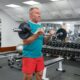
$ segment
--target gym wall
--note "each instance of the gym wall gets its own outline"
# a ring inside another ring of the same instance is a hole
[[[14,26],[15,28],[18,27],[19,23],[18,23],[7,14],[3,11],[1,9],[0,11],[1,25],[1,48],[4,47],[10,47],[15,46],[21,43],[21,39],[19,38],[17,33],[13,32],[12,28],[13,30]]]

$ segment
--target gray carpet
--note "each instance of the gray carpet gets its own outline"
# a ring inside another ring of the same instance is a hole
[[[51,66],[47,69],[47,77],[51,78],[49,79],[52,80],[80,80],[80,62],[66,61],[64,61],[63,66],[63,68],[67,71],[64,73],[56,71],[57,66],[58,68],[58,63],[56,63]],[[23,80],[23,75],[21,71],[14,69],[10,69],[8,65],[7,64],[7,59],[0,59],[0,66],[1,64],[2,68],[0,68],[0,80]],[[52,59],[50,58],[44,58],[47,60],[48,59]],[[34,76],[33,79],[34,80],[35,80]]]

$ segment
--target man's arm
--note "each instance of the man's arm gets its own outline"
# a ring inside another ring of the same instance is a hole
[[[24,45],[25,44],[29,44],[39,37],[39,34],[35,34],[33,35],[28,38],[23,40]]]
[[[43,29],[39,29],[37,33],[35,34],[34,34],[28,38],[23,40],[23,43],[26,44],[30,44],[31,43],[39,37],[39,35],[40,35],[44,34],[44,30]]]

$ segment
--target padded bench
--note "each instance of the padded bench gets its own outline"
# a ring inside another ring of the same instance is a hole
[[[46,78],[47,67],[48,67],[53,64],[58,62],[59,64],[59,66],[56,70],[58,71],[65,72],[65,70],[63,70],[62,65],[62,61],[65,59],[61,57],[58,57],[50,60],[48,60],[44,62],[45,66],[43,73],[43,75],[42,79],[45,80],[49,80],[49,78]]]

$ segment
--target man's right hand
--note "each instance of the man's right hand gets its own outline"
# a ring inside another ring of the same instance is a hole
[[[43,28],[39,28],[37,32],[38,35],[44,35],[45,33]]]
[[[44,30],[41,28],[39,28],[33,35],[28,38],[23,40],[24,45],[25,44],[29,44],[39,37],[39,35],[43,35],[44,34]]]

